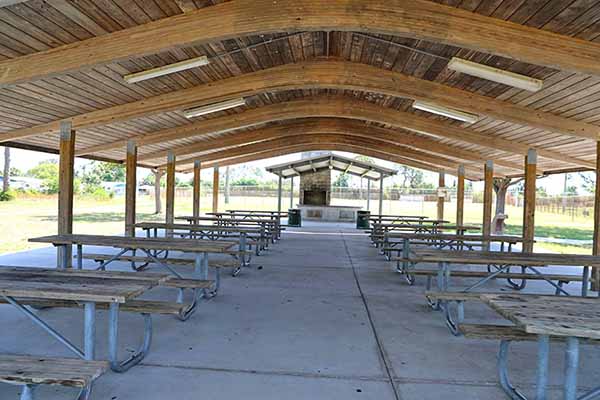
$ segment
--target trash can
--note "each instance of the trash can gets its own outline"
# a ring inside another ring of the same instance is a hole
[[[301,227],[301,214],[300,209],[289,209],[288,212],[288,226],[291,227]]]
[[[359,229],[369,229],[370,225],[369,221],[370,217],[370,211],[366,211],[360,210],[357,213],[356,228]]]

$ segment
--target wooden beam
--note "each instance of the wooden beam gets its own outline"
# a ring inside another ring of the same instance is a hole
[[[214,213],[218,212],[219,196],[219,167],[218,165],[214,165],[213,170],[213,185],[212,206],[212,212]]]
[[[127,144],[126,175],[125,213],[125,236],[135,236],[136,210],[137,186],[137,147],[133,141],[131,141]]]
[[[525,159],[525,175],[524,198],[523,221],[523,237],[526,241],[523,245],[523,252],[533,252],[533,243],[535,232],[535,220],[536,186],[537,154],[535,150],[530,150]]]
[[[298,144],[313,143],[325,143],[329,144],[342,143],[352,145],[361,145],[367,148],[378,150],[385,152],[395,152],[409,158],[417,160],[445,166],[454,169],[459,166],[455,161],[442,157],[438,157],[402,146],[392,144],[375,139],[365,139],[350,135],[336,134],[321,134],[309,135],[299,134],[299,135],[275,139],[219,151],[187,159],[180,160],[178,164],[190,163],[197,159],[204,161],[210,161],[252,153],[267,149]]]
[[[446,138],[515,154],[525,155],[531,146],[488,135],[410,113],[384,107],[365,101],[343,96],[317,96],[310,98],[273,104],[231,115],[205,120],[182,126],[136,136],[135,140],[139,146],[161,143],[186,138],[199,138],[219,132],[224,132],[261,125],[271,122],[309,118],[321,118],[330,117],[375,122],[399,128],[428,133],[442,138]],[[589,168],[595,168],[594,162],[582,160],[549,150],[540,150],[539,154],[547,158]],[[127,143],[125,139],[82,149],[75,154],[80,155],[95,153],[122,147]],[[518,170],[522,173],[522,165]]]
[[[164,112],[180,110],[188,107],[205,105],[220,101],[264,93],[296,89],[331,89],[361,91],[432,102],[444,106],[452,107],[495,119],[546,130],[568,136],[597,140],[600,136],[600,127],[583,122],[561,117],[550,113],[495,99],[430,81],[368,65],[336,60],[318,60],[283,65],[152,97],[129,103],[74,116],[69,118],[80,130]],[[10,131],[0,135],[0,142],[57,131],[59,120],[37,126]]]
[[[63,122],[60,127],[59,162],[59,173],[58,218],[58,234],[69,234],[73,233],[73,205],[74,189],[73,185],[74,181],[74,154],[76,134],[69,122]],[[58,256],[58,265],[64,267],[72,267],[72,246],[65,246]]]
[[[166,215],[165,222],[168,224],[174,224],[174,213],[175,191],[175,173],[176,159],[175,155],[171,154],[168,157],[166,168],[167,173],[166,184]]]
[[[486,161],[484,168],[484,183],[483,206],[483,213],[482,234],[485,236],[491,236],[492,205],[493,199],[493,188],[494,166],[492,161]],[[489,243],[486,243],[486,247],[489,251]]]
[[[457,226],[462,226],[464,223],[464,207],[465,185],[465,169],[464,165],[460,165],[458,169],[457,180],[457,194],[456,223]]]
[[[200,207],[201,185],[201,164],[200,160],[194,160],[193,179],[193,183],[192,187],[193,193],[193,217],[200,217]]]
[[[212,151],[282,137],[298,135],[338,133],[378,139],[395,144],[404,145],[429,152],[475,163],[485,160],[485,156],[475,151],[467,151],[455,146],[442,143],[427,137],[421,137],[413,133],[402,130],[383,128],[369,125],[357,120],[338,118],[309,118],[311,119],[293,120],[284,124],[274,125],[230,135],[226,137],[219,137],[171,149],[177,156]],[[144,154],[140,159],[145,161],[152,160],[157,160],[166,156],[167,151],[161,151]],[[499,161],[500,165],[505,168],[521,171],[521,167],[512,162]]]
[[[371,0],[367,2],[360,0],[279,0],[275,3],[271,0],[237,0],[162,19],[134,27],[0,63],[0,85],[7,85],[64,73],[129,58],[153,54],[175,47],[203,44],[239,37],[280,32],[315,31],[350,31],[407,37],[446,44],[507,57],[526,62],[579,73],[600,75],[600,68],[597,62],[600,57],[600,46],[594,43],[518,24],[423,0]]]
[[[597,142],[596,157],[596,166],[595,175],[596,179],[595,188],[594,215],[594,226],[593,249],[593,255],[600,255],[600,141]],[[598,291],[600,288],[600,268],[594,268],[592,274],[592,290]]]
[[[437,219],[439,220],[443,220],[444,218],[444,213],[445,193],[445,173],[441,171],[438,175],[438,190],[442,190],[444,194],[444,196],[441,196],[441,192],[438,192],[437,201]]]

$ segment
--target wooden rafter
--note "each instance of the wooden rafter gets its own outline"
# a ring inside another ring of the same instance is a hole
[[[290,31],[353,31],[410,37],[482,51],[540,65],[589,74],[600,75],[600,45],[593,43],[473,13],[463,10],[423,0],[372,0],[368,2],[361,0],[277,0],[236,0],[152,22],[83,41],[0,63],[0,86],[49,76],[128,58],[156,53],[176,46],[207,43],[242,36]]]
[[[251,143],[297,135],[301,133],[305,135],[322,134],[343,134],[366,138],[371,138],[395,144],[411,147],[447,157],[480,163],[489,158],[474,151],[467,151],[455,146],[440,143],[432,139],[418,136],[405,131],[383,128],[365,124],[361,121],[339,118],[313,118],[311,119],[293,120],[289,123],[271,126],[238,133],[230,136],[211,139],[194,144],[189,144],[172,149],[173,153],[178,156],[190,154],[208,152]],[[146,154],[139,159],[143,161],[161,159],[167,156],[168,151],[161,151]],[[503,161],[497,161],[498,165],[521,172],[523,167],[519,164]]]
[[[430,101],[438,104],[476,113],[496,119],[546,130],[574,137],[597,140],[600,136],[600,127],[548,113],[454,88],[433,82],[363,64],[344,61],[320,60],[295,64],[288,64],[182,90],[160,95],[129,103],[74,116],[68,119],[79,130],[169,111],[180,110],[188,107],[199,106],[230,99],[270,92],[297,89],[344,89],[385,94],[391,96]],[[36,126],[10,131],[0,135],[0,142],[57,131],[60,120]]]
[[[177,164],[188,164],[196,160],[200,160],[203,162],[239,156],[264,150],[306,144],[321,144],[319,145],[344,144],[361,148],[375,150],[393,155],[397,155],[414,160],[435,165],[439,168],[448,168],[454,170],[458,167],[459,163],[450,159],[439,156],[436,156],[403,146],[395,145],[376,139],[372,139],[360,138],[352,135],[336,134],[322,134],[308,135],[300,134],[295,136],[280,138],[236,147],[207,154],[179,160]],[[161,165],[162,169],[166,165]]]
[[[298,152],[323,150],[330,151],[344,151],[376,158],[434,172],[439,172],[444,171],[452,174],[452,170],[448,168],[443,168],[430,164],[375,150],[362,148],[355,146],[337,143],[339,144],[306,144],[287,146],[276,149],[270,149],[246,155],[217,160],[205,163],[207,169],[216,164],[224,166],[250,162],[263,159],[286,155]],[[481,175],[480,172],[475,171],[468,177],[471,179],[479,179]],[[182,172],[190,172],[183,167]]]
[[[353,119],[375,122],[406,129],[425,132],[444,138],[450,139],[511,153],[525,155],[531,146],[517,142],[480,133],[470,129],[462,128],[440,121],[376,105],[369,102],[342,96],[319,96],[305,99],[273,104],[239,113],[197,122],[191,124],[141,135],[135,137],[136,143],[141,146],[166,142],[178,139],[195,137],[273,122],[291,119],[317,117],[333,117]],[[579,159],[551,150],[539,149],[539,154],[546,158],[589,168],[594,168],[593,162]],[[117,148],[124,148],[127,140],[117,140],[112,142],[82,149],[77,152],[78,156],[96,153]]]

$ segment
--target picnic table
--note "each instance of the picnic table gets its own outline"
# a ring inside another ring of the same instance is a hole
[[[153,273],[114,272],[65,269],[51,269],[20,267],[0,267],[0,297],[21,312],[33,322],[47,332],[79,357],[86,360],[94,360],[96,355],[96,310],[98,304],[108,305],[108,332],[109,360],[112,369],[117,372],[123,372],[140,362],[148,352],[152,334],[152,326],[149,314],[144,314],[145,323],[143,344],[124,361],[118,361],[118,331],[119,311],[121,307],[150,289],[170,279],[169,275]],[[84,328],[83,349],[77,346],[38,315],[26,307],[34,301],[72,302],[84,304]]]
[[[384,223],[410,225],[415,223],[418,224],[433,224],[431,225],[440,224],[445,224],[451,222],[446,220],[434,220],[422,217],[415,218],[415,217],[389,216],[381,217],[372,216],[368,219],[374,223]]]
[[[216,216],[177,216],[175,220],[185,220],[190,224],[199,224],[203,221],[208,221],[212,222],[217,226],[228,227],[251,226],[255,225],[260,227],[271,235],[272,241],[274,244],[275,239],[279,239],[282,229],[282,227],[278,219],[274,218],[263,218],[255,217],[239,218],[227,217],[227,218]]]
[[[577,399],[577,381],[580,339],[600,340],[600,302],[594,298],[576,298],[556,297],[510,294],[485,294],[480,298],[500,315],[514,323],[516,328],[527,334],[537,335],[538,350],[536,384],[536,399],[546,399],[548,378],[550,338],[561,338],[566,341],[565,352],[564,383],[564,400],[573,400]],[[510,382],[508,371],[508,352],[511,338],[503,338],[500,345],[498,369],[502,388],[510,398],[528,400]],[[600,392],[600,386],[583,395],[578,399],[590,399],[598,396]]]
[[[384,235],[382,253],[386,256],[388,260],[391,260],[391,253],[397,245],[402,244],[402,247],[396,250],[404,255],[409,255],[412,244],[432,246],[438,249],[447,249],[460,251],[465,250],[474,250],[475,247],[483,248],[490,243],[500,243],[500,252],[505,251],[511,252],[515,244],[524,243],[528,241],[521,237],[508,235],[481,235],[433,234],[414,233],[404,232],[389,232]],[[399,241],[393,241],[393,239],[399,239]],[[397,269],[400,269],[398,264]]]
[[[438,267],[437,276],[437,285],[439,290],[447,291],[451,275],[451,265],[488,265],[488,270],[478,274],[473,271],[467,271],[474,277],[483,278],[474,284],[463,290],[464,293],[470,291],[497,277],[510,273],[511,266],[521,267],[523,277],[521,285],[511,284],[515,289],[523,289],[527,278],[526,271],[531,271],[533,276],[547,282],[555,288],[558,293],[569,295],[560,284],[555,283],[537,268],[551,266],[564,266],[583,267],[581,295],[585,297],[588,291],[590,275],[590,267],[600,267],[600,256],[542,253],[460,251],[438,250],[418,250],[402,256],[398,259],[403,262],[407,262],[410,267],[403,271],[410,283],[414,282],[414,276],[411,278],[411,270],[417,263],[437,263]]]
[[[473,225],[464,225],[428,224],[402,224],[374,223],[371,232],[371,239],[376,246],[380,247],[383,243],[386,234],[390,232],[405,232],[414,233],[437,234],[444,231],[455,231],[459,234],[464,234],[468,231],[479,231],[481,227]]]
[[[245,252],[249,238],[255,241],[255,252],[258,256],[261,250],[266,246],[266,233],[259,227],[248,226],[226,227],[211,225],[174,224],[146,222],[135,224],[135,227],[145,231],[147,237],[159,237],[159,230],[165,231],[165,236],[170,237],[178,236],[182,238],[214,240],[224,239],[238,239],[239,258],[244,266],[246,263]]]

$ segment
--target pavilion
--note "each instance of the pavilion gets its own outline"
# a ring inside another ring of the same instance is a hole
[[[213,168],[213,213],[218,211],[219,167],[312,150],[349,152],[439,173],[439,188],[445,188],[445,175],[457,176],[457,225],[463,225],[465,179],[485,182],[481,234],[491,234],[493,177],[524,177],[523,252],[532,252],[535,232],[536,179],[544,175],[591,170],[600,177],[600,59],[599,29],[600,3],[562,0],[536,1],[481,0],[454,2],[435,0],[155,0],[151,1],[115,0],[56,1],[0,0],[0,145],[60,154],[58,234],[73,233],[73,186],[75,157],[121,163],[126,166],[125,235],[135,236],[137,167],[151,168],[159,178],[166,173],[166,224],[174,224],[175,172],[193,172],[193,217],[200,218],[200,170]],[[600,255],[600,185],[596,184],[593,255]],[[600,288],[600,268],[593,268],[593,288]],[[444,218],[444,200],[438,200],[438,219]],[[289,176],[283,167],[274,169],[281,179]]]

